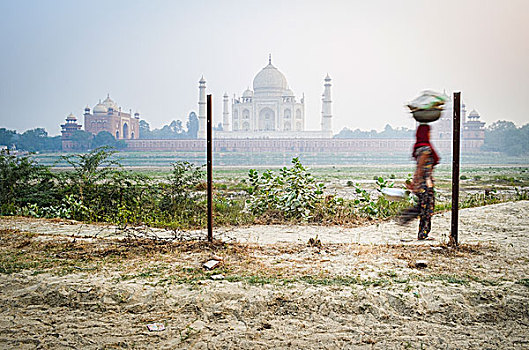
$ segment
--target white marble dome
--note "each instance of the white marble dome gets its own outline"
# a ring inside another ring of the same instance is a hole
[[[270,63],[260,71],[255,77],[253,81],[253,88],[256,93],[260,90],[278,90],[282,91],[288,88],[287,80],[284,75],[275,67]]]
[[[246,89],[243,93],[242,97],[252,97],[253,95],[253,91],[249,89]]]
[[[107,113],[108,109],[107,108],[104,104],[100,103],[99,103],[93,107],[93,113]]]
[[[108,109],[111,108],[117,111],[118,107],[114,101],[107,95],[107,98],[103,101],[103,105]]]

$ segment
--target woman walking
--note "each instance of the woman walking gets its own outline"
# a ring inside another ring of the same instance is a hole
[[[401,223],[405,224],[419,216],[420,220],[419,225],[418,239],[421,240],[427,239],[431,229],[431,219],[434,209],[434,188],[433,169],[439,162],[439,157],[430,143],[430,128],[428,124],[420,124],[416,132],[416,140],[412,154],[416,161],[417,165],[412,182],[405,185],[418,196],[418,203],[416,207],[405,210],[401,215]]]

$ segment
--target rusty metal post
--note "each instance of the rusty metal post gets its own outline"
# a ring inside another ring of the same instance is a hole
[[[207,98],[207,162],[207,210],[208,232],[208,242],[213,242],[213,227],[212,204],[212,95],[208,93]]]
[[[453,97],[453,136],[452,159],[452,200],[451,223],[450,239],[449,244],[453,246],[458,246],[458,215],[459,193],[459,176],[460,154],[460,98],[461,92],[454,92]]]

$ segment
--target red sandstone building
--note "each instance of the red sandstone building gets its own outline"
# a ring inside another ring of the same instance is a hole
[[[74,141],[71,140],[71,137],[74,132],[80,130],[82,126],[77,123],[77,119],[73,113],[70,113],[66,119],[66,123],[61,125],[62,131],[61,129],[62,149],[65,151],[69,151],[75,149]]]
[[[139,138],[139,113],[136,112],[133,117],[131,110],[129,113],[123,112],[121,108],[107,95],[107,97],[102,103],[101,101],[92,109],[92,114],[88,105],[85,109],[84,118],[84,127],[85,131],[90,132],[95,135],[102,131],[110,132],[117,140],[131,140]]]

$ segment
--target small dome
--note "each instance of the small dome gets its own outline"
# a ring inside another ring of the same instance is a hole
[[[117,111],[118,107],[114,101],[107,95],[107,98],[103,101],[103,105],[107,108],[107,110],[111,108]]]
[[[90,107],[87,105],[84,110],[86,111],[90,111]]]
[[[479,114],[478,113],[475,109],[471,111],[468,116],[471,117],[479,117]]]
[[[243,93],[242,97],[252,97],[253,95],[253,91],[248,88],[249,89],[246,89]]]
[[[67,116],[66,120],[68,121],[70,120],[75,121],[77,120],[76,116],[72,113],[71,113]]]
[[[275,67],[270,63],[260,71],[255,77],[253,81],[253,88],[256,93],[260,90],[279,90],[281,91],[287,89],[288,84],[286,79],[284,75]]]
[[[95,107],[94,105],[93,112],[96,113],[107,113],[108,110],[106,106],[100,102]]]

